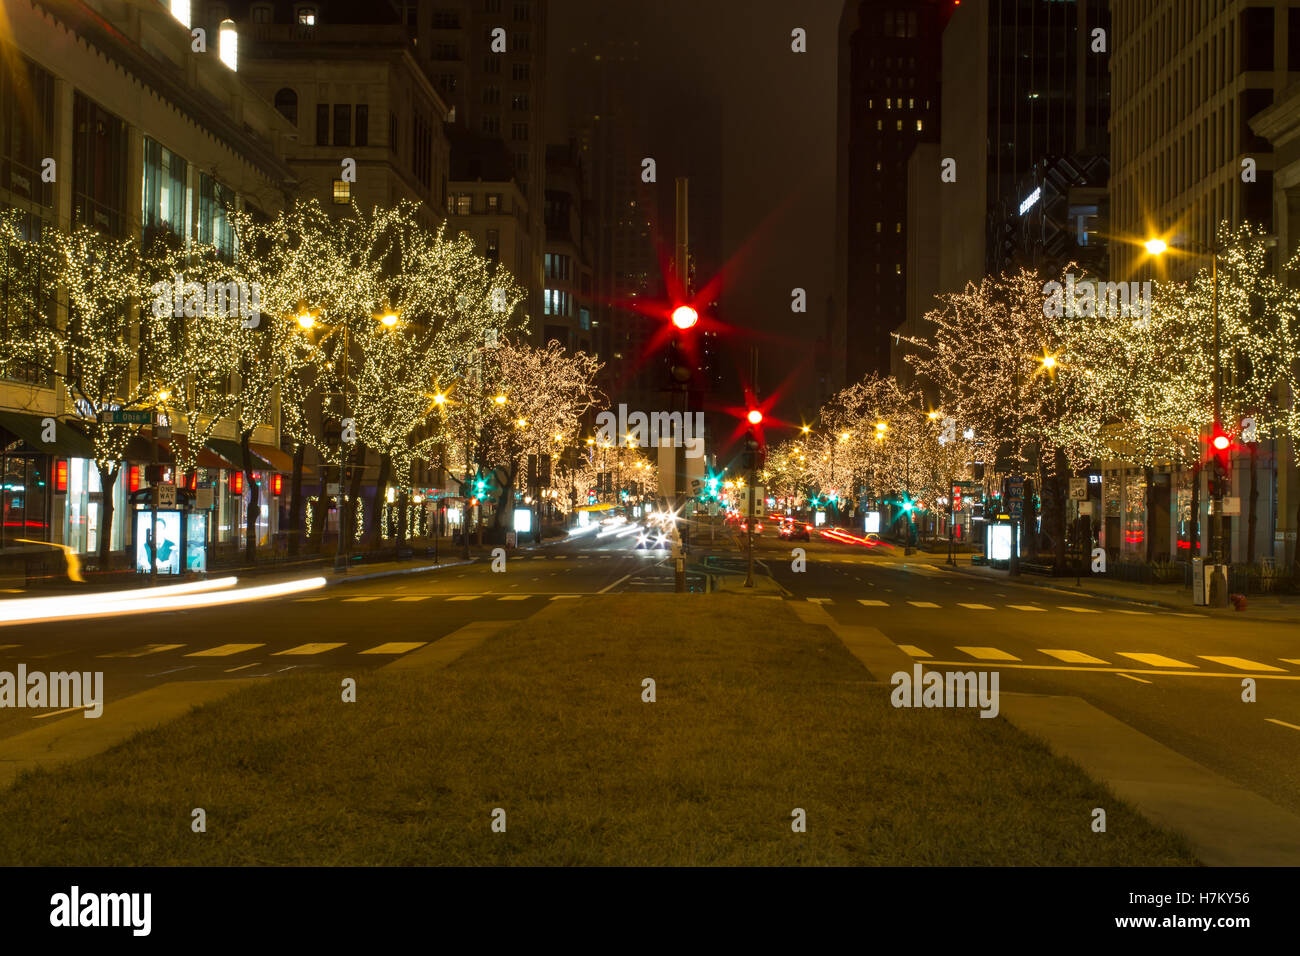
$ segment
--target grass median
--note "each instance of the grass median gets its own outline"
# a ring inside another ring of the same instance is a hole
[[[1183,840],[1154,826],[1072,765],[1000,719],[980,719],[975,711],[893,709],[886,685],[876,684],[828,631],[799,622],[781,602],[726,595],[605,595],[558,605],[482,643],[446,669],[316,673],[269,680],[70,767],[28,775],[0,796],[0,841],[7,864],[84,865],[424,864],[786,865],[1173,865],[1195,863]],[[1107,833],[1091,832],[1092,808],[1107,808]],[[357,678],[357,703],[342,703],[341,680]],[[206,811],[207,832],[191,832],[192,809]],[[806,811],[807,833],[792,832],[794,808]],[[643,678],[655,680],[655,703],[643,702]],[[505,833],[490,827],[497,807],[505,811]]]

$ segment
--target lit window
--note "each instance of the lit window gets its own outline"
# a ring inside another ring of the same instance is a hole
[[[882,222],[878,220],[875,224],[875,231],[880,234],[882,230]]]
[[[923,130],[923,121],[919,119],[916,122],[916,130],[919,132]]]
[[[306,26],[315,26],[317,21],[317,9],[313,6],[302,6],[297,9],[297,21],[299,25]]]
[[[218,55],[220,60],[233,71],[237,71],[238,43],[238,36],[235,22],[229,19],[225,19],[219,24],[218,43]]]
[[[901,132],[903,123],[901,119],[896,122],[896,130]]]
[[[333,180],[333,202],[337,204],[346,204],[350,202],[350,189],[351,183],[343,180]]]

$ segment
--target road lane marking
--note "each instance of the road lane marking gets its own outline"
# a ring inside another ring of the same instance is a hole
[[[1108,662],[1086,653],[1074,650],[1044,649],[1039,649],[1040,653],[1048,655],[1067,663],[1088,664],[1100,664],[1105,666]]]
[[[1178,616],[1192,618],[1204,618],[1209,616],[1207,615],[1195,613],[1175,612],[1167,612],[1172,616]]]
[[[920,601],[909,601],[906,603],[919,608],[939,608],[938,604],[932,602]]]
[[[1196,655],[1202,659],[1226,666],[1237,668],[1243,670],[1257,670],[1281,672],[1285,669],[1234,656],[1220,656]]]
[[[957,646],[956,649],[973,657],[980,660],[1011,661],[1019,661],[1018,657],[992,647],[970,646]]]
[[[1065,610],[1077,613],[1100,613],[1096,609],[1073,606],[1058,606],[1058,609]]]
[[[1198,666],[1158,654],[1126,652],[1117,652],[1121,655],[1153,667],[1168,668],[1194,668]]]
[[[931,658],[933,655],[915,646],[906,644],[901,644],[897,647],[909,656],[916,658]]]
[[[1135,676],[1129,673],[1119,672],[1117,676],[1129,679],[1133,681],[1145,684],[1150,684],[1153,682]]]
[[[380,596],[355,596],[342,599],[346,602],[352,603],[359,602],[366,602],[378,600]]]
[[[980,610],[993,610],[992,606],[978,603],[963,603],[959,602],[958,606],[969,609]]]
[[[1089,673],[1137,673],[1153,676],[1172,676],[1185,677],[1228,678],[1239,681],[1242,677],[1242,672],[1212,672],[1196,670],[1183,671],[1177,670],[1136,670],[1130,668],[1056,664],[1045,665],[1007,662],[989,663],[968,660],[960,661],[942,661],[937,660],[927,662],[934,666],[977,667],[996,667],[1002,669],[1016,669]],[[1259,673],[1252,676],[1262,680],[1300,681],[1300,675],[1291,674]]]
[[[271,656],[302,656],[319,654],[345,645],[341,642],[335,643],[326,643],[317,642],[304,644],[290,649],[274,652]]]
[[[0,651],[3,651],[11,649],[20,647],[20,644],[0,644]]]
[[[218,657],[229,656],[265,646],[263,643],[231,643],[217,646],[196,652],[192,652],[182,656],[193,657]]]
[[[1009,608],[1024,611],[1044,611],[1045,609],[1040,607],[1029,605],[1008,605]]]
[[[358,653],[362,654],[395,655],[400,655],[424,646],[427,642],[388,642]]]
[[[299,598],[294,600],[294,603],[312,603],[321,601],[325,601],[331,599],[327,596],[320,596],[322,597]]]
[[[833,598],[816,598],[810,597],[805,599],[810,603],[822,605],[821,604],[833,603]]]
[[[433,596],[431,595],[421,595],[419,596],[408,596],[400,597],[395,600],[398,602],[418,602],[428,600]]]
[[[1287,663],[1295,664],[1300,665],[1300,659],[1279,659]]]
[[[533,595],[527,594],[514,594],[510,595],[505,595],[497,599],[500,601],[517,601],[529,599]]]
[[[1273,718],[1265,718],[1266,722],[1271,722],[1295,730],[1300,731],[1300,726],[1277,719]]]
[[[448,598],[447,601],[470,601],[478,599],[481,595],[456,595]]]
[[[1147,611],[1131,610],[1115,608],[1116,609],[1111,609],[1119,613],[1129,615],[1137,615],[1150,616],[1152,612]]]
[[[97,655],[100,658],[137,658],[180,648],[186,646],[183,644],[149,644],[139,647]]]
[[[858,599],[858,603],[864,606],[880,606],[885,607],[889,606],[887,602],[881,600],[869,599]]]
[[[33,719],[43,719],[63,714],[86,710],[87,706],[79,706],[77,707],[71,707],[43,714],[33,715]]]
[[[581,595],[573,594],[560,594],[560,595],[551,596],[550,600],[554,601],[564,599],[576,599],[581,597]]]
[[[225,673],[230,673],[256,666],[261,662],[253,662],[225,669]]]

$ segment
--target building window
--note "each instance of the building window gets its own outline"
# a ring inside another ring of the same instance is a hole
[[[530,64],[526,63],[516,63],[512,65],[512,80],[516,82],[526,82],[530,80]]]
[[[150,138],[144,137],[143,149],[142,223],[146,240],[159,231],[165,231],[179,238],[185,236],[188,207],[187,175],[188,165],[186,161]]]
[[[335,104],[333,114],[333,146],[346,146],[351,145],[351,129],[352,109],[350,104]]]
[[[439,75],[439,85],[444,92],[451,93],[455,93],[458,85],[458,79],[457,74],[451,73],[445,73]]]
[[[282,88],[276,92],[274,99],[274,106],[283,116],[296,126],[298,113],[298,98],[296,92],[290,88]]]
[[[498,106],[500,103],[500,88],[490,86],[484,88],[483,95],[483,105],[488,106]]]
[[[499,116],[491,115],[485,115],[482,119],[482,129],[484,133],[493,134],[500,134],[500,120]]]
[[[317,7],[309,5],[300,5],[295,9],[296,20],[299,26],[310,27],[314,27],[317,23]]]
[[[45,206],[53,206],[53,184],[43,182],[41,177],[43,158],[54,155],[54,86],[51,74],[17,57],[12,69],[0,70],[0,169],[1,183],[16,194]]]
[[[528,94],[512,94],[511,99],[511,110],[526,112],[529,110],[529,98]]]
[[[432,14],[432,28],[436,30],[457,30],[460,28],[459,11],[452,9],[435,9]]]
[[[875,229],[876,233],[882,233],[882,222],[878,220],[875,224]]]
[[[500,234],[498,229],[488,229],[487,232],[485,256],[488,260],[495,262],[499,261],[499,246]]]
[[[501,0],[484,0],[484,8],[486,13],[499,13],[501,10]]]
[[[528,135],[529,131],[528,124],[524,123],[513,123],[511,129],[511,134],[512,140],[519,141],[527,141],[529,137]]]
[[[251,21],[256,24],[268,24],[273,22],[273,9],[270,4],[262,3],[257,3],[251,9]]]
[[[432,179],[433,128],[427,117],[419,113],[415,113],[412,120],[413,135],[412,142],[412,158],[413,170],[418,180],[427,188],[431,187]]]
[[[490,55],[484,59],[483,72],[486,74],[495,75],[501,73],[500,65],[501,61],[499,55]]]
[[[122,235],[125,227],[124,213],[126,190],[126,123],[78,92],[74,98],[73,191],[73,215],[75,223],[91,225],[115,235]]]
[[[516,2],[514,5],[514,20],[519,21],[528,21],[530,17],[530,8],[528,3],[524,2]]]
[[[923,121],[919,119],[916,122],[916,130],[919,132],[923,131]]]
[[[231,190],[206,174],[200,173],[200,180],[196,238],[198,242],[214,246],[225,261],[232,261],[235,253],[235,237],[229,214],[234,209],[234,195]]]
[[[329,104],[318,104],[316,110],[316,145],[324,146],[329,144]]]
[[[529,52],[530,48],[530,34],[525,32],[511,34],[511,50],[514,52]]]
[[[368,146],[368,104],[358,104],[356,107],[356,134],[355,145],[360,146]]]
[[[390,150],[394,155],[398,155],[398,122],[396,114],[390,110],[389,123],[389,144]]]
[[[440,61],[454,61],[460,59],[458,43],[453,42],[442,42],[433,44],[433,48],[432,59]]]
[[[876,127],[877,131],[882,131],[883,127],[882,126],[882,121],[878,119],[876,122]]]
[[[469,193],[460,193],[458,194],[452,194],[450,198],[449,209],[450,213],[454,215],[466,216],[472,214],[472,204],[473,196]]]
[[[346,205],[351,201],[350,182],[337,179],[332,183],[332,200],[334,204]]]

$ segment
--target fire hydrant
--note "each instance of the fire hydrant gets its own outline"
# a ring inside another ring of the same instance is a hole
[[[1247,600],[1245,595],[1241,594],[1232,594],[1229,598],[1234,607],[1235,610],[1239,612],[1245,610],[1247,606]]]

